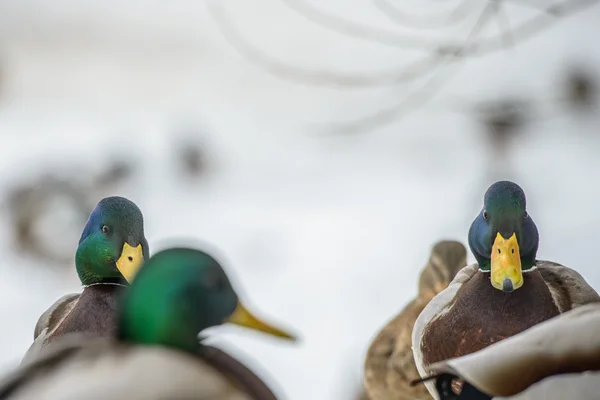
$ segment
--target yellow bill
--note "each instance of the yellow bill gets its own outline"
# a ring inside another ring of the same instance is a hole
[[[233,314],[225,321],[231,323],[268,334],[296,342],[296,338],[295,336],[280,329],[270,325],[260,320],[254,316],[239,302]]]
[[[125,242],[120,256],[116,263],[116,267],[127,281],[131,283],[133,279],[139,270],[142,265],[144,260],[143,253],[142,245],[140,244],[136,247],[132,247],[126,242]]]
[[[511,292],[519,288],[523,285],[523,278],[518,241],[514,232],[510,238],[506,239],[498,232],[493,245],[491,257],[491,282],[494,287],[505,292]]]

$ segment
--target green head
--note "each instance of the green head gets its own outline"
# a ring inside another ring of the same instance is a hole
[[[491,272],[491,282],[494,287],[505,292],[512,292],[523,285],[523,278],[522,271],[531,269],[535,264],[539,240],[538,230],[533,220],[526,211],[526,198],[522,189],[515,183],[508,181],[499,181],[490,186],[484,197],[484,205],[482,210],[474,220],[469,231],[469,245],[482,270]]]
[[[131,281],[148,255],[148,245],[144,234],[143,217],[139,208],[132,202],[126,198],[114,196],[102,199],[91,213],[80,239],[75,258],[76,268],[81,281],[85,285],[100,283]]]
[[[223,269],[213,257],[201,251],[185,248],[175,248],[158,252],[146,262],[122,298],[118,325],[119,339],[134,343],[149,345],[160,345],[194,352],[199,348],[198,335],[204,329],[230,322],[276,336],[294,340],[293,336],[254,317],[240,302]]]

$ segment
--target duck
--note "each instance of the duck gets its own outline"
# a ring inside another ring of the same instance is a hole
[[[111,196],[101,200],[91,213],[81,235],[75,255],[75,268],[83,288],[81,292],[64,295],[53,304],[39,317],[34,330],[34,340],[21,362],[26,362],[38,356],[50,342],[71,333],[84,333],[90,336],[107,336],[113,333],[116,327],[114,322],[117,306],[117,299],[121,290],[129,284],[149,255],[148,243],[145,237],[143,214],[137,205],[129,199],[118,196]]]
[[[464,399],[475,400],[499,399],[524,400],[542,399],[553,400],[575,399],[582,400],[590,400],[597,399],[600,388],[600,337],[597,333],[600,329],[600,303],[590,303],[563,313],[511,337],[469,355],[439,362],[429,367],[430,375],[413,383],[417,384],[425,379],[434,381],[438,398],[442,400]]]
[[[84,398],[90,400],[110,399],[119,400],[133,399],[160,400],[169,399],[274,400],[278,398],[267,384],[246,366],[224,351],[204,344],[204,329],[231,323],[292,342],[298,337],[259,319],[240,300],[221,264],[212,255],[192,247],[173,247],[158,252],[146,261],[129,287],[121,293],[116,321],[117,328],[113,336],[92,338],[74,334],[50,344],[46,352],[32,362],[19,367],[0,382],[0,399],[77,400]]]
[[[525,193],[519,185],[510,181],[497,181],[489,187],[484,196],[483,207],[470,226],[468,237],[469,247],[477,262],[461,269],[448,287],[435,296],[427,305],[416,320],[412,334],[412,349],[415,362],[421,378],[428,375],[430,365],[449,359],[463,356],[473,353],[577,307],[600,300],[598,294],[577,271],[555,262],[537,259],[539,235],[535,222],[527,210]],[[433,396],[435,389],[431,382],[426,382],[427,389]]]
[[[448,286],[457,272],[467,265],[467,254],[465,246],[460,242],[452,240],[442,240],[435,243],[431,249],[427,264],[422,270],[419,280],[417,297],[404,307],[401,312],[385,325],[372,342],[367,352],[364,365],[363,384],[366,396],[371,400],[384,400],[388,399],[407,400],[429,397],[428,392],[423,385],[411,386],[410,382],[419,377],[413,358],[411,337],[413,326],[418,315],[434,296]]]

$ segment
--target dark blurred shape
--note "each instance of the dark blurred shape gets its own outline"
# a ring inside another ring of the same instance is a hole
[[[175,137],[175,161],[177,165],[177,173],[190,178],[197,178],[206,172],[207,164],[206,148],[203,142],[203,132],[197,129],[187,129],[181,134]]]
[[[59,172],[45,172],[27,182],[21,182],[8,191],[6,204],[12,224],[13,241],[19,251],[55,264],[71,266],[73,261],[76,242],[71,244],[71,239],[78,237],[80,228],[84,226],[89,214],[99,199],[113,193],[116,188],[132,177],[135,171],[134,165],[119,159],[109,164],[106,169],[95,175],[81,173],[88,181],[79,180]],[[51,222],[57,224],[56,231],[50,232],[43,222],[49,216],[57,220]],[[65,217],[61,212],[66,210],[57,210],[57,206],[65,207],[74,220]],[[59,229],[67,229],[67,232],[57,233]],[[78,165],[72,169],[81,169]]]
[[[118,185],[132,176],[135,171],[133,164],[122,160],[118,160],[111,163],[108,168],[95,177],[94,182],[94,186],[98,188],[109,188],[114,185]]]
[[[48,209],[48,204],[55,200],[66,201],[81,217],[82,224],[84,224],[93,204],[89,200],[83,187],[69,180],[51,175],[42,175],[30,183],[14,188],[9,192],[7,204],[9,214],[12,219],[13,237],[16,247],[20,250],[31,255],[48,260],[55,263],[70,263],[74,255],[66,255],[56,249],[39,236],[39,222],[43,215],[53,211]]]
[[[180,158],[184,172],[190,175],[195,176],[200,174],[204,166],[204,160],[203,153],[200,147],[196,144],[191,144],[181,148],[180,153]]]
[[[590,68],[585,67],[581,65],[570,67],[566,74],[565,81],[563,85],[564,96],[569,108],[576,111],[584,112],[588,112],[592,110],[596,107],[598,100],[598,84],[597,77]]]
[[[520,133],[533,114],[533,106],[528,100],[516,98],[505,98],[503,99],[481,103],[477,107],[478,120],[484,127],[489,136],[493,152],[500,156],[504,156],[510,141]]]

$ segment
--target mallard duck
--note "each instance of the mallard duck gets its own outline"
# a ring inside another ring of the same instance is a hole
[[[108,197],[100,201],[89,217],[80,239],[75,258],[76,271],[84,288],[81,293],[68,294],[59,299],[39,318],[34,331],[34,341],[22,361],[29,360],[37,356],[48,343],[68,333],[78,332],[98,336],[110,335],[115,329],[114,318],[116,310],[118,293],[122,287],[132,280],[149,253],[148,244],[144,234],[143,217],[139,208],[131,201],[122,197]]]
[[[403,399],[429,398],[427,391],[423,385],[411,386],[410,382],[419,377],[413,358],[411,336],[414,323],[417,317],[429,301],[438,293],[447,287],[457,272],[466,265],[466,249],[460,242],[452,241],[440,241],[433,246],[430,257],[420,276],[418,296],[403,309],[400,314],[390,321],[376,337],[369,348],[364,365],[364,386],[370,400]]]
[[[437,363],[429,367],[431,376],[424,379],[435,379],[436,392],[440,399],[462,399],[481,400],[508,396],[514,400],[538,399],[555,400],[575,399],[580,400],[596,400],[600,391],[600,311],[600,303],[591,303],[566,312],[505,340],[469,355]],[[459,385],[453,385],[458,380],[463,382]]]
[[[172,248],[157,253],[147,261],[130,286],[124,292],[118,308],[117,330],[113,338],[82,338],[74,335],[52,343],[41,357],[17,370],[0,385],[0,399],[45,399],[60,400],[129,399],[162,400],[167,399],[272,400],[277,398],[262,380],[228,354],[215,348],[203,345],[197,335],[205,329],[228,322],[294,341],[294,336],[259,320],[243,306],[221,266],[210,254],[187,248]]]
[[[538,244],[538,230],[531,216],[527,213],[525,193],[517,184],[509,181],[500,181],[493,184],[485,193],[484,206],[471,225],[468,238],[470,248],[478,263],[463,268],[448,287],[434,298],[425,308],[415,323],[412,338],[414,358],[420,375],[425,377],[429,372],[428,366],[437,362],[470,354],[574,308],[592,302],[600,301],[600,297],[578,272],[559,264],[536,259]],[[427,382],[428,389],[432,394],[433,387]]]

